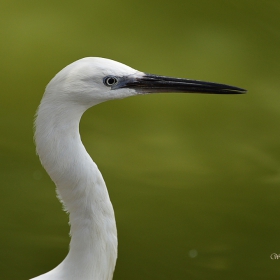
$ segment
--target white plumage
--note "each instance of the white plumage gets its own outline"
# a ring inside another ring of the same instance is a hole
[[[69,252],[65,259],[54,269],[40,276],[32,278],[38,280],[108,280],[112,279],[117,257],[117,232],[114,212],[104,180],[98,168],[89,155],[81,141],[79,130],[79,124],[82,114],[89,108],[104,101],[123,98],[139,94],[165,91],[186,92],[229,93],[243,93],[244,90],[234,87],[218,84],[159,76],[143,73],[125,65],[108,59],[88,57],[77,61],[69,65],[59,72],[49,83],[37,112],[35,123],[35,140],[38,154],[42,164],[56,185],[58,195],[66,210],[69,214],[71,229],[71,239]]]

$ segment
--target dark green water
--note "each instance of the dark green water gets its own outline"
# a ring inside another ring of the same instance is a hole
[[[84,144],[104,175],[116,213],[119,237],[119,255],[114,280],[183,279],[280,279],[280,260],[270,260],[271,253],[280,254],[280,135],[279,131],[280,117],[280,2],[276,1],[109,1],[100,1],[1,1],[0,17],[1,31],[0,39],[1,67],[0,83],[1,91],[0,113],[1,137],[0,177],[1,183],[0,279],[28,279],[51,269],[66,256],[69,242],[67,218],[55,196],[54,186],[35,155],[32,127],[33,117],[47,83],[62,68],[73,61],[86,56],[98,56],[111,58],[146,72],[225,83],[246,88],[249,94],[236,96],[166,94],[136,97],[102,104],[88,111],[82,119],[81,132]]]

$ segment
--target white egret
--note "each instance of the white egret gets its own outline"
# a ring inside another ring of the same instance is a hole
[[[33,279],[42,280],[108,280],[112,279],[117,257],[117,232],[115,218],[113,209],[104,180],[98,168],[89,155],[82,143],[79,132],[79,123],[82,115],[87,109],[104,101],[123,98],[141,94],[164,92],[234,94],[245,93],[243,89],[227,85],[148,74],[112,60],[94,57],[87,57],[79,60],[69,65],[59,72],[48,84],[37,112],[35,123],[35,135],[36,149],[43,166],[55,184],[58,196],[69,214],[71,239],[69,252],[65,259],[54,269]]]

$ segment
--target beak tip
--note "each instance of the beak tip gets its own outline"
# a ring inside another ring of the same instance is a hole
[[[247,92],[247,90],[242,88],[239,88],[237,92],[236,93],[242,94],[246,94]]]

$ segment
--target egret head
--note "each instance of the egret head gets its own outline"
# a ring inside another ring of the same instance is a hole
[[[109,100],[115,99],[119,99],[139,94],[149,93],[166,92],[204,93],[231,94],[246,93],[243,89],[227,85],[193,80],[168,77],[144,73],[136,70],[124,64],[108,59],[96,57],[88,57],[79,60],[69,65],[63,69],[51,80],[46,89],[45,98],[51,98],[56,100],[56,102],[69,102],[73,104],[79,104],[88,108],[99,103]]]

